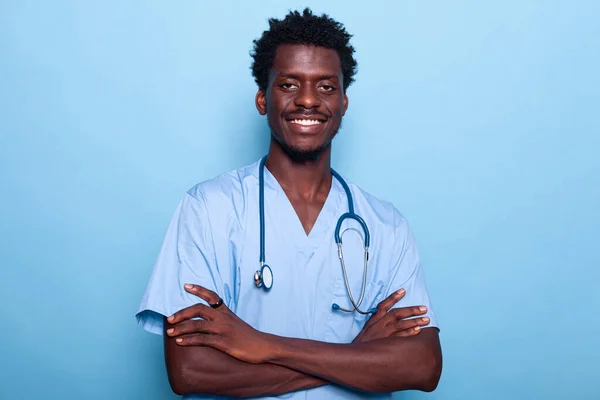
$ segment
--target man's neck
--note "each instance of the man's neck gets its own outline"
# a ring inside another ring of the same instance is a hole
[[[293,160],[281,147],[278,143],[271,143],[265,165],[282,187],[288,196],[302,199],[309,202],[314,200],[327,194],[331,187],[332,176],[330,171],[331,147],[329,147],[320,154],[315,160],[298,162]]]

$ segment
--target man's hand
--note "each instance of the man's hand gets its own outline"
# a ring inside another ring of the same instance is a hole
[[[166,331],[169,337],[176,337],[176,344],[183,346],[208,346],[219,350],[239,360],[256,364],[264,362],[270,349],[268,339],[268,335],[255,329],[238,317],[224,304],[216,308],[201,304],[196,304],[177,312],[168,318],[168,322],[174,326]],[[220,299],[218,295],[212,291],[197,285],[185,284],[186,291],[199,297],[211,304],[217,303]],[[203,320],[191,320],[198,317]]]
[[[224,304],[215,309],[203,304],[196,304],[179,311],[167,319],[173,327],[167,330],[167,336],[176,338],[176,344],[183,346],[207,346],[212,347],[243,361],[256,364],[265,362],[271,349],[268,335],[253,328],[237,316]],[[428,318],[405,319],[423,314],[428,310],[423,306],[399,308],[389,311],[391,307],[405,295],[405,290],[401,289],[379,303],[376,314],[375,312],[352,343],[360,343],[393,336],[405,337],[417,335],[422,327],[430,322]],[[220,300],[219,296],[212,291],[197,285],[185,284],[185,290],[203,299],[209,304],[215,304]],[[199,317],[203,320],[194,319]]]
[[[421,326],[427,325],[430,321],[428,317],[407,319],[408,318],[425,314],[427,310],[425,306],[419,306],[400,308],[389,311],[391,307],[404,297],[406,291],[402,289],[390,295],[377,306],[377,312],[372,315],[361,331],[352,343],[366,342],[392,336],[405,337],[417,335],[421,330]]]
[[[281,367],[301,373],[302,382],[291,387],[305,388],[319,386],[329,382],[369,392],[388,392],[408,389],[433,390],[438,381],[441,359],[437,330],[428,330],[416,335],[409,330],[428,323],[419,318],[415,321],[402,319],[424,314],[425,310],[418,307],[408,307],[389,311],[404,294],[401,290],[380,303],[378,309],[355,340],[349,344],[334,344],[312,340],[281,337],[259,332],[239,318],[224,305],[216,293],[196,285],[185,285],[186,291],[205,300],[209,305],[197,304],[184,309],[167,318],[166,341],[171,348],[171,353],[177,353],[176,349],[191,345],[190,351],[179,353],[192,354],[201,347],[211,347],[230,356],[224,360],[236,359],[257,368]],[[190,380],[205,379],[200,386],[204,392],[212,385],[205,372],[200,375],[194,372],[194,364],[187,363],[179,373],[179,378],[184,381],[182,392],[193,393],[196,389],[195,383],[184,383]],[[390,336],[414,336],[405,340],[393,340]],[[210,363],[202,368],[211,368]]]

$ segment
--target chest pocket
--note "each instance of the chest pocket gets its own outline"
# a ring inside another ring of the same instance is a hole
[[[336,343],[349,343],[355,338],[365,325],[371,314],[365,315],[355,311],[349,298],[344,279],[340,277],[336,279],[332,296],[331,297],[331,305],[336,304],[345,309],[354,311],[350,312],[331,309],[325,339],[326,341]],[[364,297],[359,307],[363,311],[369,310],[377,306],[385,294],[383,281],[372,282],[366,281]],[[361,287],[362,281],[357,284],[351,286],[352,294],[354,300],[357,305],[361,294]]]

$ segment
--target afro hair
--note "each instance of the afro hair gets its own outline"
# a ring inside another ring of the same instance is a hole
[[[343,77],[343,86],[345,91],[354,80],[357,69],[357,63],[353,56],[355,50],[350,44],[351,35],[346,31],[342,24],[332,19],[326,14],[315,16],[309,8],[305,8],[302,14],[297,11],[291,11],[282,21],[274,18],[269,19],[269,30],[263,32],[261,37],[253,41],[255,47],[251,53],[253,60],[251,68],[254,79],[260,90],[267,91],[269,73],[273,65],[278,45],[285,44],[313,45],[336,50],[340,58]]]

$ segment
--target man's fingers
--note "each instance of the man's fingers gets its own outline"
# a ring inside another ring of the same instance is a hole
[[[402,330],[391,335],[391,336],[396,337],[407,337],[414,336],[420,333],[421,332],[421,328],[417,326],[417,327],[412,328],[410,329]]]
[[[192,319],[190,318],[200,317],[206,320],[212,321],[215,317],[217,315],[218,311],[210,307],[203,304],[195,304],[195,305],[188,307],[177,312],[171,316],[167,318],[168,322],[171,324],[176,324],[185,320]]]
[[[213,291],[198,285],[186,284],[184,287],[186,291],[199,297],[204,300],[210,305],[217,304],[220,300],[222,304],[218,306],[219,311],[232,314],[231,310],[224,304],[222,298],[218,294]]]
[[[185,284],[184,287],[186,291],[199,297],[206,301],[209,304],[215,304],[221,299],[220,296],[213,291],[205,288],[201,286],[192,284]]]
[[[410,317],[422,315],[427,312],[427,308],[424,306],[414,306],[412,307],[406,307],[394,309],[389,313],[393,313],[394,317],[398,319],[405,319]]]
[[[404,297],[405,293],[405,289],[400,289],[390,295],[385,299],[379,303],[377,307],[377,311],[370,317],[365,326],[368,327],[372,326],[385,316],[391,307]]]
[[[430,319],[427,317],[420,318],[416,318],[401,320],[396,322],[395,326],[396,330],[400,331],[405,330],[411,330],[415,328],[420,328],[421,326],[425,326],[430,323]]]
[[[419,316],[425,314],[428,309],[424,306],[414,306],[410,307],[405,307],[393,309],[386,313],[380,313],[379,311],[371,317],[363,329],[369,329],[376,325],[386,326],[390,325],[398,330],[401,330],[395,326],[397,322],[407,321],[409,318]],[[419,325],[423,320],[419,318],[415,319],[421,322],[417,323],[413,321],[408,325],[409,328],[413,326],[412,324]],[[429,319],[427,319],[427,324],[429,323]]]
[[[414,336],[418,334],[422,331],[422,327],[428,325],[430,321],[430,319],[426,317],[422,318],[418,318],[406,320],[402,320],[396,323],[396,332],[389,336],[400,337],[407,337]]]
[[[205,320],[185,320],[173,326],[167,330],[167,335],[171,337],[179,336],[188,334],[199,333],[206,333],[204,334],[216,333],[216,324]]]
[[[383,314],[387,313],[389,309],[401,299],[404,297],[405,293],[405,289],[401,289],[393,293],[377,305],[377,313],[383,313]]]
[[[189,335],[181,336],[175,339],[176,343],[181,346],[209,346],[213,347],[217,344],[220,339],[220,337],[216,335],[198,334],[193,334]]]
[[[388,310],[402,298],[404,297],[405,293],[405,289],[400,289],[390,295],[385,299],[378,304],[376,308],[376,312],[371,315],[362,330],[366,330],[378,323],[381,319],[387,315]]]
[[[214,309],[203,304],[196,304],[179,311],[167,318],[168,322],[172,324],[178,323],[184,320],[196,317],[200,317],[207,320],[212,320],[216,317],[217,313],[216,309]],[[221,299],[215,292],[198,285],[189,284],[185,284],[184,287],[186,291],[197,296],[205,301],[210,305],[218,303]],[[218,307],[219,312],[229,312],[231,311],[223,304]]]

